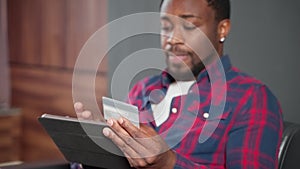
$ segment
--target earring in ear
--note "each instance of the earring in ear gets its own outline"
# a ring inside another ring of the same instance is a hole
[[[224,43],[226,39],[226,37],[222,37],[220,40],[220,43]]]

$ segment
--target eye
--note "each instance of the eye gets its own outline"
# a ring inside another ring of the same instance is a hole
[[[167,32],[171,31],[173,29],[173,25],[168,21],[163,20],[162,22],[161,20],[161,30]]]
[[[161,29],[163,31],[167,31],[165,32],[171,31],[171,26],[162,26]]]
[[[186,22],[183,24],[183,28],[186,30],[193,30],[197,28],[195,25],[190,22]]]

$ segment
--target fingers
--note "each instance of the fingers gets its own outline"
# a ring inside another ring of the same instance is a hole
[[[117,121],[113,119],[109,119],[107,122],[107,123],[111,128],[114,132],[113,131],[109,137],[111,140],[116,139],[117,143],[117,144],[121,149],[122,150],[128,146],[129,148],[128,152],[126,152],[130,157],[135,158],[140,158],[145,157],[147,151],[144,146],[135,140],[137,138],[132,136],[119,124],[120,119]],[[133,124],[132,127],[134,127],[136,128]],[[131,151],[132,150],[134,151]]]
[[[90,111],[86,110],[81,113],[81,117],[86,120],[92,120],[93,119],[92,114]]]
[[[120,118],[118,121],[121,126],[139,143],[143,145],[144,145],[145,148],[150,150],[146,156],[149,157],[157,155],[163,152],[164,151],[169,150],[164,147],[158,147],[157,145],[159,142],[159,145],[163,145],[164,142],[159,135],[157,135],[156,131],[152,128],[148,126],[144,125],[141,125],[141,129],[138,128],[131,123],[128,119],[124,118]],[[149,152],[152,152],[152,154],[149,154]]]
[[[84,107],[82,103],[81,102],[77,102],[75,103],[74,104],[74,108],[77,116],[79,120],[91,120],[93,119],[92,114],[89,110],[84,110]]]
[[[103,134],[114,142],[122,151],[132,167],[140,168],[153,166],[154,168],[162,168],[165,162],[169,160],[169,157],[175,158],[177,157],[170,153],[163,153],[162,150],[169,150],[167,145],[160,137],[155,131],[148,126],[141,126],[141,129],[138,128],[131,123],[131,122],[124,118],[117,119],[119,120],[111,119],[107,120],[107,123],[110,128],[103,128]],[[155,167],[156,165],[160,167]]]
[[[168,168],[173,168],[176,160],[176,156],[169,149],[167,145],[159,135],[151,127],[142,125],[140,129],[135,126],[128,120],[124,118],[117,119],[119,120],[111,119],[107,120],[107,123],[110,128],[103,128],[103,134],[114,142],[120,149],[128,160],[129,164],[133,167],[140,168],[150,167],[157,168],[161,168],[169,161],[170,167]]]
[[[129,121],[128,119],[124,118],[122,118],[122,117],[118,119],[118,122],[120,125],[121,126],[134,138],[144,138],[149,136],[147,134],[143,132]]]
[[[125,136],[121,137],[119,136],[123,134],[118,133],[118,135],[110,129],[108,128],[104,128],[103,130],[103,134],[114,142],[114,144],[116,144],[126,156],[133,158],[141,158],[139,154],[129,145],[123,140]],[[127,137],[129,138],[128,135]]]
[[[83,104],[81,102],[77,102],[75,103],[74,104],[74,108],[76,112],[76,113],[80,113],[83,112]]]
[[[109,138],[113,140],[117,146],[119,146],[122,151],[124,152],[124,146],[126,146],[130,147],[130,151],[126,153],[131,157],[134,158],[144,158],[147,163],[151,163],[152,161],[152,157],[159,155],[161,152],[162,145],[165,145],[160,142],[156,141],[156,137],[157,137],[161,138],[156,134],[152,137],[135,126],[126,119],[124,118],[117,119],[119,120],[109,119],[107,122],[110,127],[114,131],[112,135],[109,134],[111,133],[107,133]],[[132,149],[135,152],[131,152]],[[118,138],[113,138],[115,137],[120,137]]]
[[[124,153],[124,154],[128,161],[131,167],[134,167],[134,162],[132,158],[130,158],[130,156],[128,154]]]
[[[128,142],[127,142],[123,140],[124,138],[125,137],[121,136],[123,134],[116,134],[115,132],[108,128],[104,128],[103,130],[103,134],[107,137],[111,139],[121,150],[124,154],[128,161],[131,167],[144,167],[148,165],[148,164],[145,160],[137,151],[133,149],[131,145],[128,145]],[[128,138],[129,134],[127,137]]]

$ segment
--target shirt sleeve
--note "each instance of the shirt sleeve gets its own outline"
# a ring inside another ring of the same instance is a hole
[[[235,169],[256,168],[277,169],[278,163],[278,153],[282,135],[283,126],[281,108],[276,98],[266,86],[255,86],[252,90],[248,90],[243,98],[240,99],[240,103],[237,107],[235,114],[236,114],[233,125],[228,137],[228,141],[226,147],[226,168]]]

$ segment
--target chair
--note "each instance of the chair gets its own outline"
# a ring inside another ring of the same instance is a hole
[[[282,139],[282,143],[281,143],[278,157],[279,159],[279,164],[278,169],[298,169],[300,168],[299,164],[300,160],[300,125],[298,124],[293,123],[289,122],[284,122],[284,129]]]

